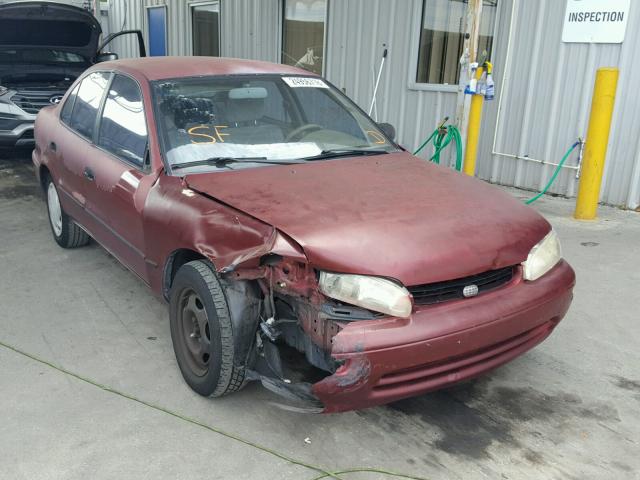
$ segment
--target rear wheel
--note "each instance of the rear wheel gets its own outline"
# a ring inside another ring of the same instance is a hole
[[[196,392],[204,396],[219,397],[238,390],[244,385],[244,368],[234,367],[234,346],[232,326],[227,303],[218,278],[210,263],[200,260],[187,263],[180,268],[173,282],[170,297],[170,322],[172,342],[178,365],[187,384]]]
[[[83,230],[70,218],[66,214],[61,206],[58,194],[57,189],[51,177],[46,177],[46,194],[48,214],[49,221],[54,239],[62,248],[73,248],[85,245],[89,242],[89,235]]]

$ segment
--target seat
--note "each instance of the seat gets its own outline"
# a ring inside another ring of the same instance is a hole
[[[282,131],[279,127],[265,122],[263,119],[265,111],[265,98],[228,98],[225,111],[228,129],[225,131],[229,136],[225,138],[225,142],[244,144],[264,144],[279,143],[284,141],[284,135]]]

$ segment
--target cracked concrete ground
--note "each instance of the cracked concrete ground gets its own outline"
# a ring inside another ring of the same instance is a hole
[[[95,243],[77,250],[61,250],[51,238],[44,203],[38,195],[28,157],[0,160],[0,341],[114,389],[329,471],[361,466],[377,467],[431,479],[639,479],[640,463],[640,214],[601,206],[599,221],[588,223],[571,220],[573,201],[546,197],[534,205],[552,222],[562,238],[565,256],[576,270],[578,279],[571,311],[552,336],[530,353],[476,381],[453,388],[369,410],[326,416],[297,414],[273,408],[274,396],[255,384],[236,394],[216,401],[200,397],[186,387],[176,366],[171,346],[166,306]],[[313,479],[319,473],[89,384],[0,346],[0,479],[12,479],[156,478]],[[341,476],[348,480],[388,478],[379,474],[363,473]],[[528,193],[510,189],[514,195],[524,198]]]

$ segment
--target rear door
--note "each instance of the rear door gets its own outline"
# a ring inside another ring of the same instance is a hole
[[[62,205],[66,212],[79,223],[89,230],[93,230],[95,225],[92,219],[86,215],[87,176],[86,163],[90,153],[91,143],[94,135],[98,113],[111,75],[107,72],[93,72],[82,79],[80,83],[76,85],[65,101],[60,114],[61,127],[52,134],[49,143],[45,147],[52,160],[53,176],[57,184]]]
[[[155,178],[147,174],[147,128],[141,90],[136,80],[121,74],[115,74],[109,86],[99,119],[95,135],[95,144],[90,147],[90,153],[86,160],[91,186],[87,191],[86,210],[99,224],[99,229],[95,234],[98,241],[145,281],[147,280],[142,222],[142,211],[148,191]]]

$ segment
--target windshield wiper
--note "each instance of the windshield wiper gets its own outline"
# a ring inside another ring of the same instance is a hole
[[[265,157],[241,157],[237,158],[233,157],[213,157],[205,159],[171,165],[171,169],[174,170],[192,167],[207,165],[218,167],[223,167],[233,163],[260,163],[277,165],[278,164],[295,164],[300,163],[299,161],[281,160],[270,160]]]
[[[349,156],[365,156],[386,154],[389,153],[387,150],[379,149],[331,149],[327,150],[324,150],[318,154],[313,156],[307,157],[303,157],[302,160],[306,161],[310,161],[328,159]]]

